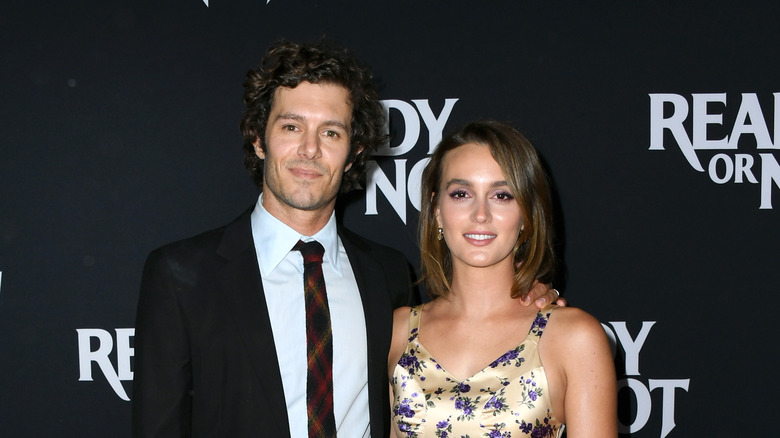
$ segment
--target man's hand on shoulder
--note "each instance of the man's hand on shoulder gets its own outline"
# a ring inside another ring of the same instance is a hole
[[[526,297],[521,300],[522,304],[526,306],[531,305],[532,301],[539,309],[543,308],[552,302],[561,307],[566,307],[567,303],[565,299],[561,297],[559,292],[548,284],[544,284],[536,281]]]

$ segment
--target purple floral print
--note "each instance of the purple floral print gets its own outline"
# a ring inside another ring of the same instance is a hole
[[[524,351],[525,345],[520,345],[514,349],[509,351],[494,361],[488,366],[491,368],[495,368],[499,366],[506,366],[511,365],[513,361],[516,367],[520,367],[525,360],[525,358],[519,356]]]
[[[563,426],[552,417],[546,395],[547,385],[536,346],[538,338],[547,326],[549,314],[537,314],[525,340],[521,344],[505,353],[472,376],[464,380],[458,380],[448,373],[419,342],[419,314],[415,308],[410,325],[409,342],[391,377],[395,397],[392,415],[397,434],[406,438],[531,438],[554,438],[561,434]]]

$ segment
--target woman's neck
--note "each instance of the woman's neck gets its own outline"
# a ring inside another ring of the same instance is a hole
[[[488,314],[510,310],[514,312],[512,304],[517,301],[510,296],[513,284],[514,269],[508,262],[488,267],[453,266],[453,278],[450,292],[447,299],[458,311],[465,312],[469,314]]]

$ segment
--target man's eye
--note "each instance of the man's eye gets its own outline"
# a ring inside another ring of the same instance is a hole
[[[335,138],[339,137],[339,133],[335,131],[331,130],[329,130],[325,132],[325,136]]]

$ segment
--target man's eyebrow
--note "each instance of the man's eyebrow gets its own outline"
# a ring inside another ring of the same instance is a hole
[[[283,120],[291,120],[300,122],[305,121],[305,117],[301,115],[294,113],[284,113],[277,115],[274,121]],[[349,132],[348,126],[344,123],[340,121],[336,120],[328,120],[322,123],[325,126],[337,127]]]
[[[293,113],[283,113],[276,116],[275,121],[278,120],[293,120],[300,121],[304,120],[304,117],[300,115]]]
[[[324,126],[328,126],[342,128],[345,132],[349,132],[349,127],[348,129],[347,125],[342,122],[335,120],[328,120],[323,123]]]

